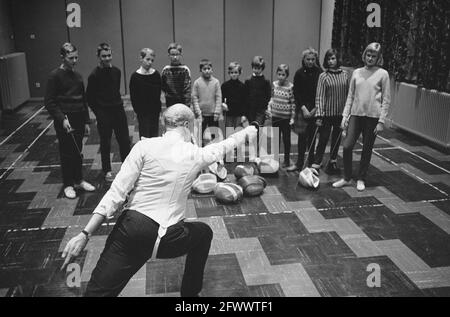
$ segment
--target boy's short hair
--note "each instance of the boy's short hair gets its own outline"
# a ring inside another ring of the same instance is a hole
[[[203,67],[208,66],[212,68],[212,64],[210,60],[208,59],[202,59],[200,62],[199,67],[200,71],[202,71]]]
[[[174,49],[178,50],[181,55],[182,51],[182,46],[179,44],[175,42],[171,43],[170,43],[168,47],[168,52],[170,55],[170,51],[173,49]]]
[[[277,67],[276,72],[279,73],[277,72],[282,71],[286,73],[286,78],[289,77],[289,66],[286,64],[281,64]]]
[[[70,53],[77,51],[77,48],[72,44],[68,42],[67,42],[63,44],[60,49],[60,54],[63,58]]]
[[[141,58],[145,58],[146,55],[149,54],[154,57],[156,56],[156,55],[153,49],[149,48],[142,48],[140,52],[140,56]]]
[[[314,48],[310,47],[308,48],[302,52],[302,66],[305,67],[305,60],[308,54],[309,55],[314,55],[316,62],[316,66],[319,67],[319,56],[318,52]]]
[[[339,52],[335,49],[329,49],[325,54],[323,62],[323,66],[325,69],[329,68],[329,64],[328,61],[331,56],[336,56],[337,63],[336,67],[338,68],[342,65],[341,56]]]
[[[102,50],[109,51],[111,50],[111,46],[107,43],[100,43],[97,48],[97,56],[99,57]]]
[[[362,55],[362,59],[365,65],[366,63],[365,58],[368,51],[377,53],[377,59],[376,66],[382,66],[384,62],[383,56],[382,53],[381,44],[377,43],[378,42],[373,42],[367,46]]]
[[[242,73],[242,69],[241,65],[237,62],[230,62],[228,68],[228,72],[229,72],[237,68],[240,75]]]
[[[265,69],[265,62],[262,56],[255,56],[252,61],[251,63],[252,69],[253,67],[260,68],[263,70]]]

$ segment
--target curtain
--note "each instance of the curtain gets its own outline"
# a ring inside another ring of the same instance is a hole
[[[376,1],[362,0],[336,0],[333,24],[332,45],[342,53],[344,65],[354,67],[362,66],[362,53],[367,45],[372,42],[381,42],[385,62],[384,67],[394,76],[396,80],[415,84],[428,89],[450,92],[450,1],[440,0],[380,0]],[[381,8],[381,28],[369,28],[366,21],[369,14],[366,10],[369,3],[378,3]]]

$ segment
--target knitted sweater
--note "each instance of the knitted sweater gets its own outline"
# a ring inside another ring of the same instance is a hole
[[[316,117],[320,117],[341,116],[344,108],[348,92],[349,81],[347,71],[340,69],[334,70],[329,70],[322,73],[319,77],[316,96],[316,105],[317,109]]]
[[[161,77],[158,71],[156,69],[153,74],[146,75],[135,72],[131,75],[129,87],[130,87],[130,97],[133,109],[138,114],[158,114],[161,110],[161,103],[160,99],[161,91]]]
[[[219,80],[212,76],[207,80],[201,76],[194,82],[192,90],[192,100],[194,108],[194,112],[198,115],[207,116],[221,115],[222,96],[220,84]]]
[[[239,80],[232,80],[230,79],[222,84],[221,88],[222,92],[222,100],[227,103],[228,109],[227,115],[234,116],[248,116],[248,112],[246,100],[246,89],[244,83]]]
[[[87,99],[89,105],[95,112],[95,108],[100,107],[118,107],[123,105],[123,103],[120,92],[121,70],[114,66],[108,67],[103,67],[97,66],[88,77],[88,83],[86,91]]]
[[[271,97],[271,85],[269,81],[265,79],[264,75],[259,76],[252,76],[248,79],[245,82],[247,93],[247,102],[249,110],[250,111],[264,112],[267,109],[268,103]]]
[[[294,94],[296,106],[296,111],[300,111],[301,107],[305,105],[309,112],[315,107],[315,102],[318,79],[323,70],[318,67],[309,68],[305,67],[301,67],[296,73],[294,77]]]
[[[176,103],[182,103],[189,107],[190,107],[191,103],[191,79],[190,72],[189,68],[185,65],[168,65],[163,68],[161,75],[162,81],[162,89],[165,93],[167,107],[168,107]]]
[[[280,86],[278,81],[274,81],[272,91],[272,97],[269,103],[268,109],[272,114],[273,118],[274,117],[285,119],[289,119],[294,117],[295,109],[295,102],[293,92],[293,84],[288,81],[282,86]]]
[[[89,112],[87,106],[84,85],[82,77],[78,72],[61,68],[57,68],[50,73],[47,84],[44,103],[46,108],[54,120],[60,123],[62,123],[66,114],[71,113],[84,113],[86,123],[89,123]]]
[[[381,68],[375,67],[371,69],[364,68],[359,68],[354,71],[350,83],[349,92],[343,114],[343,118],[347,118],[351,115],[356,116],[365,116],[375,118],[379,118],[379,122],[384,123],[390,106],[390,81],[388,72]]]

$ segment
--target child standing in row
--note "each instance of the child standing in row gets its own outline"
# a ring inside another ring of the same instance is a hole
[[[195,116],[202,119],[202,132],[203,134],[208,127],[219,127],[218,123],[222,108],[222,94],[219,80],[212,76],[213,69],[212,68],[212,63],[207,59],[202,59],[199,66],[201,74],[201,76],[194,82],[192,92],[192,99]]]
[[[265,68],[265,62],[262,56],[255,56],[252,61],[251,65],[253,73],[251,77],[245,81],[245,83],[247,94],[248,116],[249,122],[257,121],[260,126],[264,126],[265,117],[268,104],[271,97],[271,85],[269,81],[264,77],[263,72]]]
[[[327,70],[319,76],[316,98],[316,105],[317,109],[316,118],[316,125],[319,126],[319,143],[316,149],[315,156],[315,163],[311,166],[317,170],[321,168],[323,156],[332,130],[330,157],[329,162],[326,167],[325,172],[329,174],[335,174],[340,171],[337,165],[337,158],[339,147],[341,140],[341,128],[342,114],[345,104],[347,96],[349,83],[347,72],[341,68],[340,55],[336,50],[331,49],[326,52],[323,63],[323,67]]]
[[[231,62],[228,67],[228,72],[230,79],[222,84],[221,88],[222,92],[222,97],[223,101],[228,109],[226,113],[225,126],[230,127],[237,128],[241,123],[247,119],[248,113],[246,99],[246,88],[243,82],[239,80],[239,76],[241,75],[242,69],[241,65],[236,62]]]
[[[284,147],[284,161],[283,168],[293,169],[296,166],[291,166],[290,161],[291,133],[291,126],[294,122],[295,107],[295,103],[293,91],[293,84],[287,80],[289,73],[289,68],[287,64],[282,64],[277,67],[276,74],[278,80],[273,82],[272,95],[268,107],[268,116],[272,118],[272,126],[280,128],[280,140],[282,136]]]
[[[152,67],[155,58],[155,54],[153,50],[149,48],[143,48],[140,52],[140,57],[141,65],[139,69],[131,75],[129,87],[132,106],[137,116],[139,133],[140,138],[144,137],[148,138],[153,137],[157,137],[159,132],[159,119],[161,108],[161,103],[160,99],[161,91],[161,77],[158,71]]]
[[[295,167],[290,167],[288,171],[301,170],[304,164],[304,156],[307,146],[309,150],[307,166],[314,164],[314,147],[316,126],[315,123],[315,116],[317,109],[315,105],[316,94],[318,79],[322,71],[318,63],[318,52],[312,48],[309,48],[302,53],[302,67],[296,73],[294,77],[294,96],[296,105],[294,129],[298,136],[298,159]]]
[[[365,66],[354,71],[351,80],[347,99],[342,118],[341,127],[347,134],[343,143],[344,173],[344,178],[334,183],[332,187],[340,188],[351,184],[352,170],[352,155],[354,146],[361,133],[363,137],[363,146],[357,180],[357,191],[365,191],[365,180],[370,163],[373,148],[376,137],[379,132],[383,131],[386,118],[390,105],[390,81],[388,72],[382,68],[383,62],[381,47],[380,43],[370,43],[361,56]]]
[[[191,106],[191,77],[189,68],[181,63],[182,53],[182,46],[177,43],[170,43],[168,49],[170,64],[164,67],[161,74],[162,84],[162,89],[165,93],[166,107],[169,107],[177,103],[182,103],[189,107]]]

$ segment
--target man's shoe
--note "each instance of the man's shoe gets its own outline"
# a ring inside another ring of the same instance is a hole
[[[96,188],[94,186],[87,182],[83,180],[80,183],[75,185],[76,187],[84,190],[85,191],[90,192],[95,191]]]
[[[358,180],[357,183],[357,190],[360,191],[364,191],[365,189],[365,185],[364,181],[360,180]]]
[[[342,179],[332,184],[333,187],[335,188],[339,188],[350,185],[351,183],[351,181],[347,181],[344,179]]]
[[[66,198],[71,199],[75,199],[76,197],[76,193],[73,186],[68,186],[64,188],[64,194]]]
[[[340,173],[340,169],[337,165],[337,162],[335,161],[330,161],[327,165],[325,172],[330,175],[332,175]]]
[[[111,182],[113,181],[115,177],[111,171],[108,171],[105,175],[105,179],[107,182]]]

